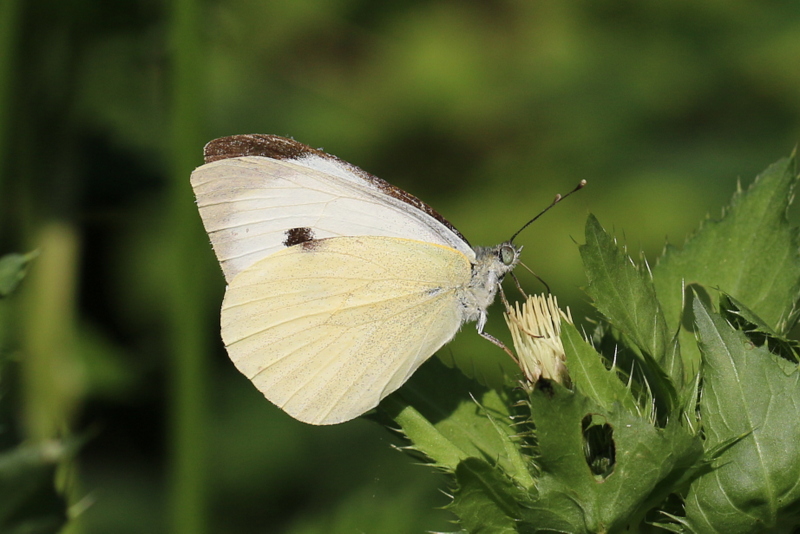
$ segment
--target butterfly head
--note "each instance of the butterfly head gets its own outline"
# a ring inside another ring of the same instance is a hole
[[[476,247],[476,262],[473,268],[473,279],[482,280],[487,287],[495,286],[502,281],[505,275],[513,270],[519,262],[522,246],[517,246],[510,242],[506,242],[490,247]]]
[[[461,302],[464,307],[464,321],[478,321],[478,328],[481,333],[486,321],[486,310],[492,303],[505,275],[512,271],[519,261],[519,257],[522,247],[506,242],[490,247],[475,247],[476,259],[472,269],[472,275],[468,286],[460,297]]]

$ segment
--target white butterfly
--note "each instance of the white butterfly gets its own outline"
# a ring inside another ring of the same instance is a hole
[[[353,419],[378,405],[379,401],[400,387],[423,362],[451,339],[465,322],[477,321],[478,333],[496,343],[500,343],[484,331],[487,313],[502,280],[518,263],[520,249],[509,241],[493,247],[473,247],[448,221],[419,199],[342,160],[296,141],[272,135],[242,135],[212,140],[204,149],[206,164],[194,170],[191,179],[200,213],[228,284],[221,312],[222,337],[233,364],[271,401],[298,420],[313,424],[333,424]]]

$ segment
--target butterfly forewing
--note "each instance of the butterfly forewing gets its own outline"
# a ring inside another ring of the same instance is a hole
[[[343,161],[294,141],[274,136],[238,136],[211,142],[223,147],[214,152],[213,162],[199,167],[192,175],[192,182],[201,216],[227,280],[261,259],[294,244],[293,235],[303,235],[305,240],[341,236],[368,235],[417,239],[454,248],[472,260],[475,254],[467,242],[447,221],[418,199]],[[240,153],[251,154],[260,151],[275,157],[249,156],[222,158],[224,146],[232,146]],[[232,140],[248,140],[245,151]]]
[[[349,420],[376,406],[380,400],[403,384],[415,369],[454,336],[464,319],[455,293],[470,281],[471,263],[465,255],[451,248],[415,240],[366,236],[332,238],[295,245],[262,259],[231,279],[222,308],[222,336],[233,362],[268,399],[299,420],[315,424],[330,424]]]

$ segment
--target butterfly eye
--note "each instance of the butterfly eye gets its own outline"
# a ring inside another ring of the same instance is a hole
[[[512,246],[508,245],[503,245],[500,250],[500,258],[503,264],[509,267],[513,262],[516,256],[516,252]]]

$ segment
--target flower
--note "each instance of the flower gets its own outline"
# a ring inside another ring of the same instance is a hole
[[[568,308],[566,312],[559,309],[555,295],[530,295],[521,307],[517,301],[512,308],[507,302],[504,317],[511,333],[519,364],[528,385],[532,385],[541,377],[564,384],[569,381],[565,360],[564,348],[560,338],[562,318],[572,324],[573,322]]]

